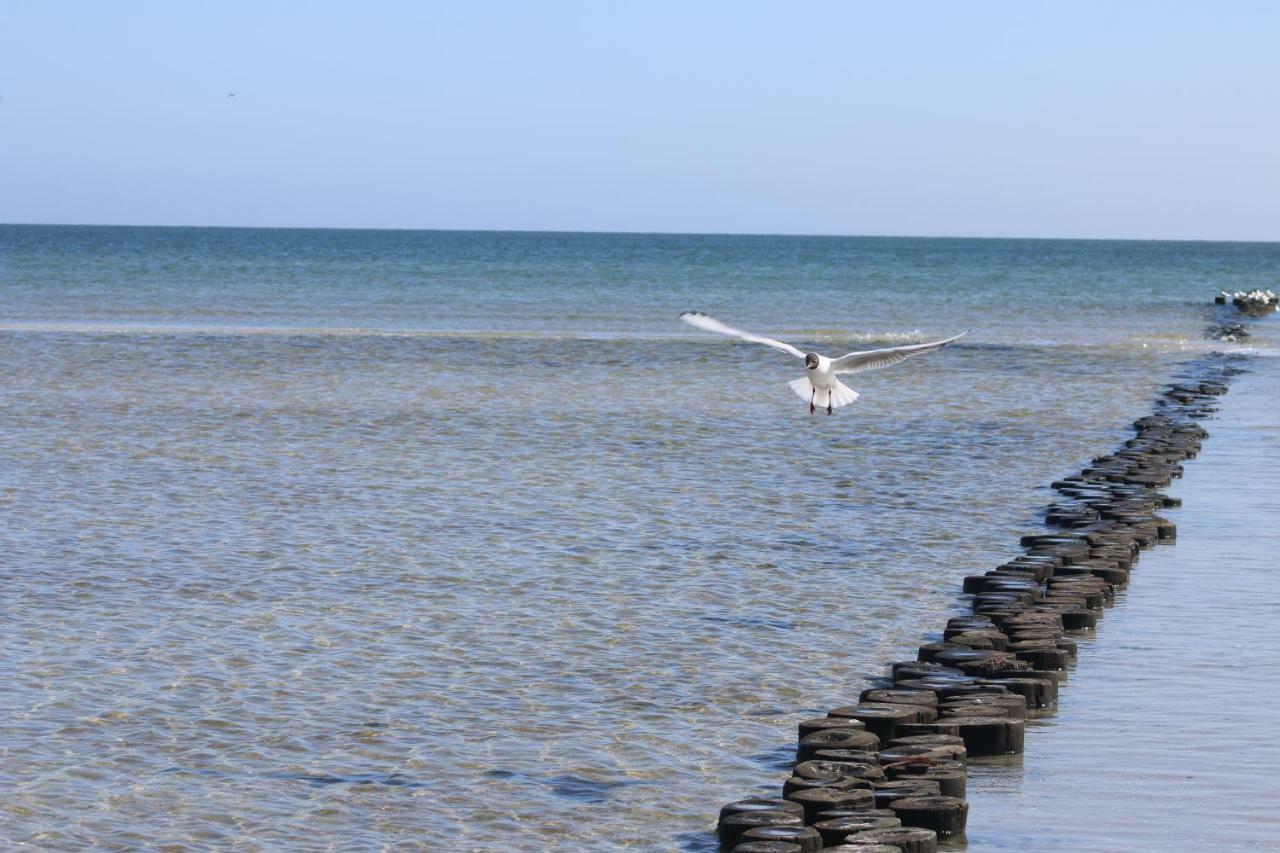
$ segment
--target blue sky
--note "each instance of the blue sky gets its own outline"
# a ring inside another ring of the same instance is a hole
[[[317,3],[6,2],[0,5],[0,222],[24,222],[1280,240],[1280,4],[1258,2],[992,3],[735,2]]]

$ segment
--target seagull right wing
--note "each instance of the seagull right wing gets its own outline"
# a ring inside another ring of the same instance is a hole
[[[788,353],[804,360],[805,354],[794,346],[778,340],[750,333],[727,325],[701,312],[692,311],[679,314],[681,320],[697,328],[725,335],[749,342],[762,344]]]
[[[846,373],[854,373],[883,368],[900,362],[912,356],[936,350],[968,334],[967,331],[950,338],[926,343],[874,350],[852,352],[832,360],[831,366],[832,372],[839,374]]]

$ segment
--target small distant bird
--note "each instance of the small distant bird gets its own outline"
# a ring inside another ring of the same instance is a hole
[[[229,93],[227,95],[228,98],[233,98],[235,97],[235,93],[233,92]]]
[[[759,343],[789,353],[805,361],[806,376],[787,383],[797,395],[809,401],[809,410],[812,415],[824,401],[828,416],[836,408],[849,404],[858,398],[859,394],[839,381],[835,375],[875,370],[898,363],[912,356],[938,349],[964,336],[968,331],[947,339],[925,343],[873,350],[852,352],[834,359],[812,352],[806,353],[785,342],[739,330],[700,312],[683,312],[679,318],[692,326],[754,343]]]

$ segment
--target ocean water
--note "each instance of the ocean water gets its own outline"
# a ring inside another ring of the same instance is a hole
[[[908,653],[953,610],[960,577],[1005,558],[1048,499],[1047,482],[1114,446],[1181,362],[1203,351],[1216,290],[1273,286],[1280,244],[1254,244],[0,226],[0,555],[0,669],[0,834],[7,843],[57,848],[137,845],[501,850],[702,849],[721,803],[780,786],[798,720],[849,701],[884,662]],[[801,373],[788,355],[688,329],[675,316],[688,308],[830,353],[974,331],[956,346],[849,382],[863,398],[832,416],[812,416],[784,384]]]
[[[1184,507],[1165,513],[1178,523],[1177,544],[1145,551],[1129,585],[1091,639],[1082,639],[1078,665],[1063,691],[1058,715],[1029,723],[1022,760],[1000,766],[971,766],[968,853],[1007,851],[1274,851],[1280,850],[1279,786],[1273,769],[1280,763],[1280,693],[1271,674],[1280,644],[1280,603],[1269,594],[1280,544],[1280,359],[1280,329],[1274,317],[1258,325],[1256,336],[1272,356],[1250,359],[1247,373],[1235,379],[1218,415],[1206,424],[1212,436],[1168,492],[1183,499]]]

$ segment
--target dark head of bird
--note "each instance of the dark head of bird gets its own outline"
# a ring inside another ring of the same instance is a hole
[[[806,369],[817,369],[819,362],[819,357],[816,353],[810,352],[805,355],[805,361]]]

